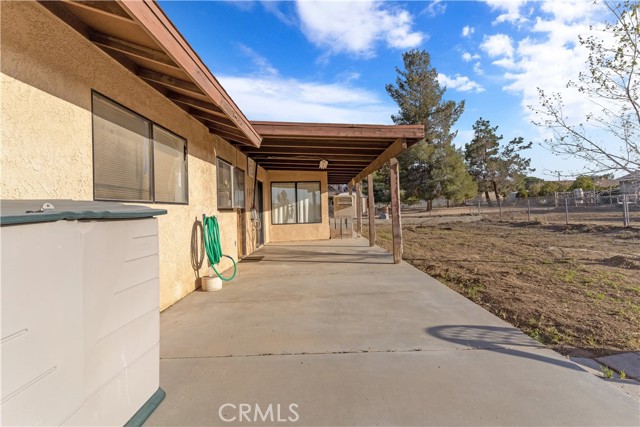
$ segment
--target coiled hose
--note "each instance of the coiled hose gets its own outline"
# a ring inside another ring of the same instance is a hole
[[[215,216],[207,217],[203,215],[203,231],[205,251],[210,265],[219,278],[224,281],[230,281],[235,277],[237,270],[237,266],[235,260],[230,256],[222,253],[219,228],[217,220]],[[215,265],[219,263],[222,257],[227,257],[233,262],[233,275],[228,278],[223,277],[216,269]]]
[[[191,256],[192,268],[194,269],[197,279],[199,276],[199,271],[202,267],[204,260],[205,253],[203,227],[202,222],[198,221],[197,217],[192,227],[191,244]]]

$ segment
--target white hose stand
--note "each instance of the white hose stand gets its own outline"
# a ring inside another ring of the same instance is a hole
[[[202,290],[206,292],[217,291],[222,289],[222,280],[218,276],[213,273],[212,269],[210,269],[210,276],[205,276],[201,278],[201,286]]]

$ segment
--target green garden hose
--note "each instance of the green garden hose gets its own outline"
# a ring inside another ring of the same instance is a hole
[[[203,237],[205,249],[209,263],[219,278],[224,281],[230,281],[235,277],[237,270],[237,266],[235,260],[230,256],[222,253],[219,228],[217,220],[215,216],[207,217],[203,215]],[[228,278],[223,277],[216,269],[215,265],[219,263],[222,257],[227,257],[233,262],[233,275]]]

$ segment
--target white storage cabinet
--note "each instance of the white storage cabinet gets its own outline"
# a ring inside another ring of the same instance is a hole
[[[63,201],[49,201],[56,209],[33,213],[25,211],[39,209],[44,201],[2,201],[0,234],[1,248],[1,425],[124,425],[155,395],[162,392],[159,387],[159,276],[157,216],[167,211],[112,203]]]

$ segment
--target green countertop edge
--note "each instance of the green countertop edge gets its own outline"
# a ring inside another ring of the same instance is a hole
[[[131,418],[123,427],[138,427],[143,426],[144,423],[165,398],[166,394],[162,388],[158,388],[158,389],[145,403]]]
[[[26,216],[16,217],[8,217],[0,218],[0,226],[9,225],[15,225],[48,222],[53,222],[63,220],[98,220],[121,219],[134,219],[149,218],[161,215],[167,214],[167,210],[159,209],[149,210],[151,211],[141,212],[132,211],[124,212],[90,212],[76,213],[67,211],[51,213],[47,213],[36,215],[34,214],[28,218]]]

